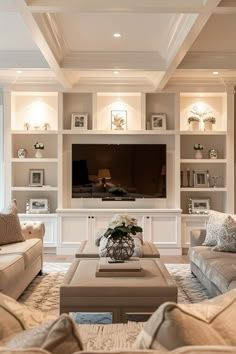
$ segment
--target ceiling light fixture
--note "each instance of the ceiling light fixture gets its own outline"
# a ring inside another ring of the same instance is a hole
[[[18,74],[21,74],[22,72],[22,70],[16,70],[17,75]]]
[[[114,71],[113,74],[118,75],[119,73],[119,71]]]
[[[121,34],[119,33],[114,33],[113,36],[115,38],[120,38],[121,36]]]
[[[213,71],[212,74],[214,75],[218,75],[220,73],[217,71]]]

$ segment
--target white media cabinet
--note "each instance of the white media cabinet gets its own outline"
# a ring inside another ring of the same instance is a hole
[[[21,220],[41,220],[45,222],[46,228],[45,246],[54,249],[59,253],[73,253],[82,239],[93,240],[97,232],[105,227],[114,213],[127,212],[137,217],[144,229],[144,238],[156,243],[163,254],[180,254],[182,249],[189,247],[189,233],[192,228],[204,227],[208,217],[203,215],[188,215],[188,198],[210,198],[211,209],[234,214],[234,87],[220,88],[216,86],[207,87],[201,86],[201,93],[198,88],[189,86],[177,86],[165,91],[152,93],[134,92],[119,93],[113,92],[52,92],[46,87],[39,92],[38,88],[32,91],[26,90],[4,91],[4,137],[5,205],[13,198],[17,199]],[[167,197],[163,199],[138,199],[134,202],[103,202],[99,200],[71,199],[71,156],[73,143],[111,144],[167,144]],[[193,106],[200,103],[204,104],[217,120],[212,131],[195,131],[189,130],[187,119]],[[202,188],[186,186],[186,169],[195,170],[208,170],[211,176],[222,176],[216,188],[208,187]],[[47,198],[50,203],[50,214],[37,215],[25,214],[26,201],[32,198]],[[111,131],[111,112],[114,108],[127,110],[127,130],[119,131]],[[71,130],[71,116],[73,112],[88,112],[88,130]],[[151,113],[167,113],[167,130],[149,130]],[[29,169],[44,169],[45,178],[43,187],[29,187]],[[44,143],[43,159],[35,158],[33,146],[36,141]],[[195,159],[193,147],[197,142],[204,146],[203,159]],[[28,157],[20,160],[17,156],[17,150],[23,147],[28,151]],[[210,148],[218,149],[218,159],[212,160],[207,156]],[[51,126],[48,130],[37,129],[33,127],[46,122]],[[185,171],[184,186],[180,186],[180,170]],[[30,121],[32,128],[25,131],[24,123]]]

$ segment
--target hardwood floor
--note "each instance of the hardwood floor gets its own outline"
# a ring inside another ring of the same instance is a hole
[[[47,253],[48,254],[44,254],[44,261],[47,262],[72,262],[74,258],[74,256],[72,255],[66,255],[62,256],[62,255],[59,256],[55,254],[51,254]],[[165,263],[169,263],[176,264],[176,263],[180,264],[184,264],[189,263],[189,260],[187,255],[184,255],[180,256],[161,256],[162,261]]]

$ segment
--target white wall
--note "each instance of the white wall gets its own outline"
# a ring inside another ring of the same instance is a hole
[[[4,183],[3,176],[3,97],[1,89],[0,91],[0,209],[4,208],[3,207],[4,201],[3,187]]]

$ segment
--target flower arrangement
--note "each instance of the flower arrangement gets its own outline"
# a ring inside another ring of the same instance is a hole
[[[142,228],[141,227],[137,225],[137,219],[134,218],[126,214],[121,214],[123,215],[116,214],[112,219],[107,230],[104,235],[104,237],[109,238],[116,238],[124,236],[126,236],[129,234],[135,235],[138,232],[142,232]]]
[[[200,118],[195,116],[190,116],[188,119],[188,123],[191,124],[191,122],[200,122]]]
[[[34,148],[37,150],[44,150],[44,144],[42,143],[37,142],[34,144]]]
[[[203,150],[204,148],[204,146],[200,144],[194,144],[193,148],[195,149],[193,150]]]
[[[211,112],[207,110],[203,110],[202,107],[200,110],[200,106],[199,108],[197,104],[193,106],[190,112],[195,116],[199,118],[199,120],[204,118],[206,116],[210,114]]]
[[[203,122],[209,122],[213,124],[217,123],[216,122],[216,121],[215,117],[212,117],[208,116],[210,117],[205,117],[203,120]]]

